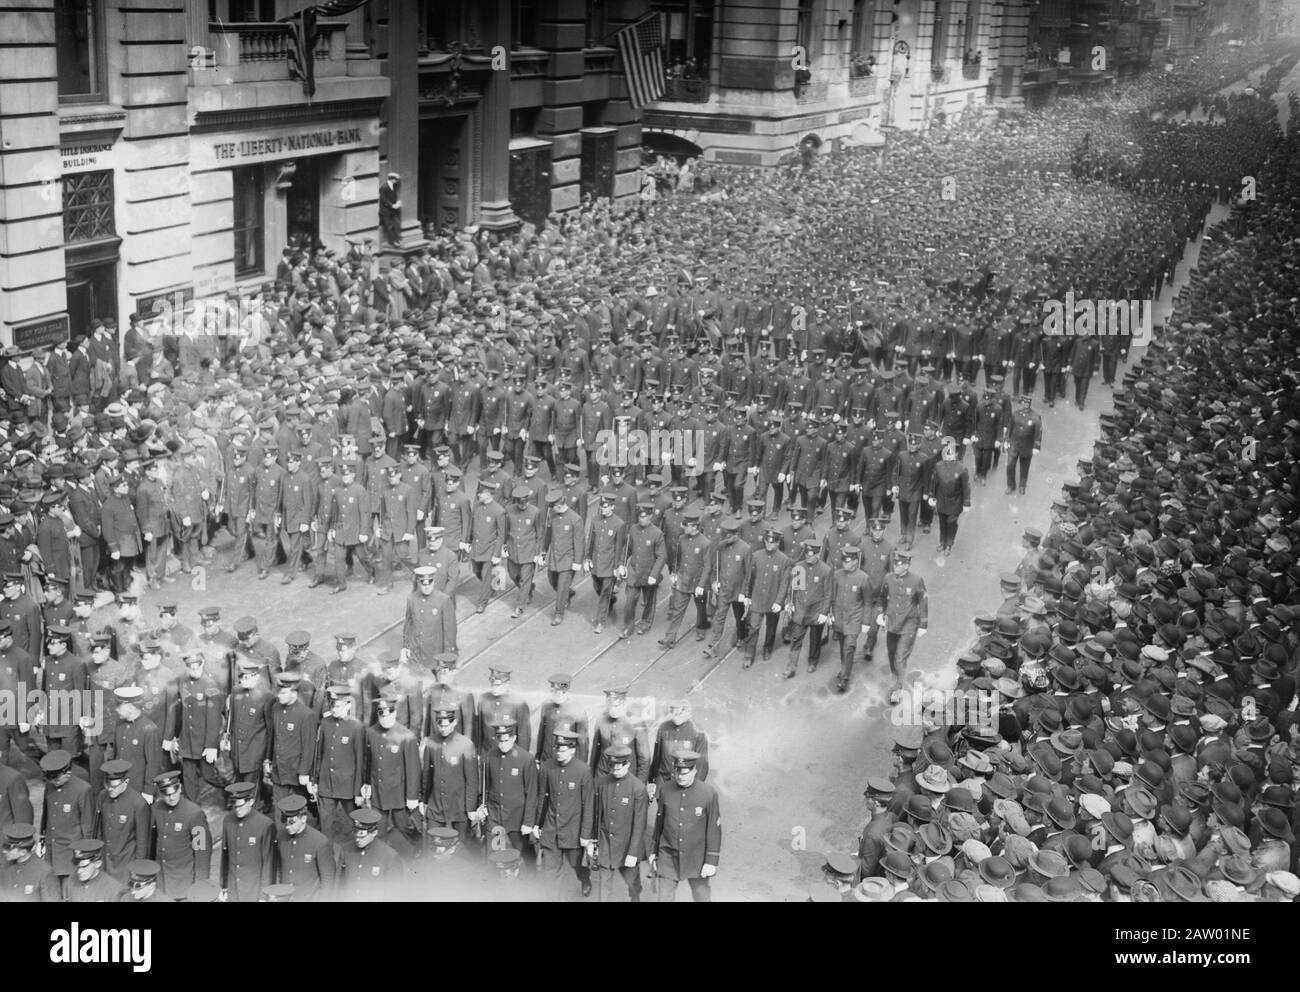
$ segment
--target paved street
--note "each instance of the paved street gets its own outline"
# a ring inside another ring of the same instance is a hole
[[[723,795],[725,853],[715,892],[720,899],[798,899],[820,865],[822,851],[852,849],[860,827],[859,795],[867,776],[888,771],[888,665],[882,636],[874,664],[856,669],[849,693],[834,695],[832,685],[838,666],[825,650],[819,672],[810,675],[802,664],[795,680],[782,680],[785,652],[743,671],[739,651],[721,661],[705,658],[689,632],[670,653],[657,647],[667,610],[662,594],[651,633],[620,643],[616,621],[597,637],[590,626],[595,603],[589,579],[578,583],[572,610],[561,627],[549,626],[553,595],[540,574],[533,607],[523,619],[511,620],[511,604],[498,598],[479,616],[463,594],[476,588],[472,578],[463,585],[458,611],[462,665],[457,683],[478,694],[486,688],[489,665],[499,663],[513,668],[515,686],[536,709],[545,698],[546,676],[561,670],[576,675],[573,692],[593,718],[600,710],[605,686],[627,685],[651,735],[667,700],[685,695],[693,702],[696,722],[710,735],[711,775]],[[1047,528],[1049,504],[1080,458],[1090,456],[1098,428],[1098,414],[1111,405],[1109,391],[1097,383],[1083,412],[1066,403],[1044,409],[1044,446],[1033,464],[1027,496],[1005,496],[1001,472],[990,472],[988,487],[974,486],[971,510],[963,514],[953,554],[946,559],[936,555],[937,533],[918,535],[912,569],[926,580],[930,596],[930,630],[913,651],[912,667],[928,684],[945,685],[954,677],[953,659],[969,640],[973,613],[996,606],[997,575],[1021,559],[1020,537],[1026,527]],[[259,618],[262,633],[280,646],[287,632],[301,627],[318,633],[353,630],[363,638],[363,658],[400,647],[404,598],[400,587],[385,598],[355,581],[341,597],[308,588],[306,579],[282,586],[277,573],[259,582],[253,563],[231,576],[218,567],[183,576],[142,598],[146,618],[164,598],[178,601],[182,622],[197,627],[196,610],[209,603],[221,603],[226,630],[245,613]],[[1173,286],[1167,286],[1153,314],[1159,329],[1199,252],[1199,240],[1188,249]],[[820,535],[830,526],[825,513],[814,524]],[[327,658],[333,645],[317,643],[312,648]],[[1209,221],[1217,224],[1228,212],[1218,206]]]

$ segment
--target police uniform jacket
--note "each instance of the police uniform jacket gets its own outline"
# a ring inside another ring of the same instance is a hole
[[[67,903],[116,902],[124,889],[123,885],[102,870],[90,883],[83,883],[75,877],[70,878],[67,890]]]
[[[553,759],[542,767],[538,820],[542,830],[541,844],[548,849],[572,849],[580,847],[580,842],[594,838],[594,782],[590,767],[575,756],[565,766]]]
[[[536,506],[530,503],[522,509],[517,509],[513,506],[506,512],[505,549],[510,561],[518,563],[530,563],[538,555],[541,543],[540,526],[540,512]]]
[[[137,520],[142,533],[153,535],[154,539],[160,539],[170,532],[168,517],[162,486],[156,481],[146,479],[140,483],[135,495]]]
[[[870,622],[866,612],[873,598],[871,582],[866,573],[859,569],[848,572],[838,568],[832,573],[831,584],[830,611],[833,617],[834,632],[856,637],[864,623]]]
[[[700,877],[704,864],[718,866],[722,835],[717,791],[712,785],[699,779],[699,775],[689,787],[683,788],[671,779],[666,782],[657,796],[658,808],[651,849],[660,857],[674,856],[678,859],[679,876],[686,878]]]
[[[11,824],[17,823],[34,824],[34,810],[25,778],[22,773],[5,764],[0,764],[0,830]]]
[[[944,515],[957,515],[970,506],[970,478],[968,470],[960,463],[955,461],[941,461],[934,469],[930,479],[927,495],[936,499],[935,508],[938,513]]]
[[[47,787],[43,799],[42,825],[45,848],[45,856],[58,875],[69,875],[73,872],[72,846],[75,841],[94,838],[96,805],[90,784],[74,776],[65,784],[57,788]]]
[[[710,553],[709,575],[718,585],[718,603],[737,602],[748,588],[750,573],[752,569],[752,557],[750,545],[738,539],[729,544],[717,543]]]
[[[545,537],[545,551],[547,568],[552,571],[560,572],[572,569],[573,564],[580,564],[584,560],[583,529],[582,521],[576,513],[563,504],[559,504],[565,508],[551,514]]]
[[[468,814],[479,806],[479,765],[473,744],[462,732],[454,731],[449,737],[443,738],[435,734],[425,740],[420,798],[426,803],[430,818],[439,823],[460,823],[468,821]]]
[[[111,798],[106,789],[99,794],[97,805],[97,835],[104,843],[104,871],[120,880],[125,877],[127,867],[132,860],[147,858],[150,847],[150,806],[138,793],[128,787],[119,797]]]
[[[159,798],[151,807],[154,858],[160,866],[159,886],[162,890],[181,895],[196,881],[209,879],[212,843],[211,833],[206,816],[198,804],[183,796],[174,809]]]
[[[272,699],[265,691],[259,688],[248,690],[237,688],[231,694],[228,700],[228,707],[230,742],[230,755],[237,773],[249,774],[261,771],[263,762],[268,754],[267,712]]]
[[[477,739],[476,743],[480,750],[485,750],[493,743],[491,724],[507,718],[514,720],[517,725],[517,745],[528,751],[531,745],[530,709],[527,702],[510,693],[501,698],[491,693],[485,693],[479,698],[477,718]]]
[[[536,826],[539,789],[538,766],[527,750],[517,744],[509,753],[503,754],[494,743],[483,754],[485,790],[483,800],[490,823],[502,826],[506,831],[517,832],[524,826]]]
[[[450,598],[435,588],[428,596],[418,590],[408,594],[403,632],[403,645],[410,650],[421,668],[429,668],[436,654],[457,651],[457,624],[454,607]]]
[[[657,583],[662,577],[662,571],[666,562],[666,546],[662,531],[653,524],[643,526],[638,523],[632,526],[628,542],[627,579],[629,586],[637,586],[646,585],[652,577]]]
[[[275,852],[276,829],[274,823],[266,816],[254,810],[242,819],[231,813],[225,817],[222,830],[223,843],[220,874],[221,888],[228,890],[230,902],[257,902],[263,888],[272,883]]]
[[[788,598],[791,580],[791,559],[780,551],[769,552],[763,546],[752,555],[752,567],[747,595],[752,601],[752,610],[756,613],[769,613],[774,605],[784,606]]]
[[[881,592],[887,631],[891,633],[900,633],[904,630],[928,629],[928,599],[924,579],[918,574],[911,573],[901,578],[893,574],[887,576]]]
[[[662,789],[672,776],[672,752],[686,747],[700,755],[696,765],[698,782],[707,779],[709,767],[707,734],[700,731],[689,718],[679,726],[668,720],[662,721],[657,730],[652,758],[648,771],[648,782]]]
[[[271,781],[277,785],[297,785],[299,776],[312,774],[317,725],[316,717],[301,698],[289,706],[282,705],[278,700],[271,704],[267,718],[267,752],[271,765]]]
[[[1028,413],[1017,411],[1012,417],[1008,425],[1005,439],[1010,445],[1010,449],[1019,455],[1030,455],[1036,450],[1041,448],[1042,440],[1042,424],[1041,417],[1032,411]]]
[[[587,554],[593,565],[593,574],[602,578],[612,576],[616,568],[621,565],[620,556],[626,554],[627,536],[625,522],[616,514],[612,514],[608,517],[597,515],[593,518],[588,528],[585,544]]]
[[[617,745],[629,746],[632,750],[632,773],[644,782],[648,773],[650,755],[648,745],[640,729],[624,716],[616,720],[603,713],[597,720],[593,729],[593,733],[590,763],[597,773],[606,774],[610,771],[607,752],[610,747]]]
[[[543,764],[554,756],[554,733],[559,730],[571,731],[578,735],[577,750],[578,755],[589,753],[589,726],[586,714],[567,701],[563,704],[559,704],[549,699],[541,708],[540,713],[537,748],[537,756],[539,764]]]
[[[471,557],[475,562],[485,562],[493,558],[501,557],[507,526],[505,511],[493,500],[486,505],[478,503],[474,506],[470,537]]]
[[[202,674],[197,680],[186,676],[176,682],[168,710],[168,720],[164,738],[179,741],[181,758],[196,760],[201,758],[204,750],[218,747],[223,725],[226,697],[216,686],[210,677]]]
[[[418,739],[409,728],[398,723],[388,730],[378,726],[366,728],[367,762],[366,777],[371,789],[371,803],[377,809],[386,811],[404,808],[406,802],[420,800],[421,770]]]
[[[132,763],[128,779],[131,787],[142,794],[152,796],[155,792],[154,778],[163,771],[164,753],[161,747],[161,735],[156,725],[146,716],[142,715],[132,722],[117,721],[114,736],[114,757]]]
[[[340,719],[328,714],[321,721],[317,732],[315,766],[319,793],[327,798],[351,800],[360,795],[361,787],[365,780],[365,748],[364,729],[359,721],[352,718]]]
[[[596,839],[598,843],[598,865],[603,868],[623,868],[625,859],[630,856],[642,861],[646,857],[648,834],[648,793],[642,781],[629,774],[620,779],[611,774],[598,776],[595,788],[595,809]]]
[[[300,901],[314,900],[332,897],[335,891],[337,871],[332,842],[323,834],[309,825],[297,836],[290,835],[282,825],[277,832],[277,865],[276,874],[278,882],[294,885],[294,899]]]
[[[332,507],[329,514],[329,528],[336,531],[335,538],[338,544],[348,546],[359,544],[361,535],[370,535],[372,531],[372,511],[370,497],[365,488],[358,482],[354,481],[351,486],[340,486],[335,493]]]
[[[62,902],[59,879],[48,862],[33,855],[23,863],[0,865],[0,903],[15,902],[44,902],[53,903]]]

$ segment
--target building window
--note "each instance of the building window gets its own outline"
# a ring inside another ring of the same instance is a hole
[[[936,3],[934,29],[932,44],[932,66],[936,69],[941,69],[947,56],[947,36],[948,26],[947,19],[949,11],[945,2]]]
[[[519,138],[535,138],[541,107],[525,107],[511,109],[511,127],[510,134],[512,139]]]
[[[606,19],[605,0],[587,0],[586,33],[586,47],[602,47],[608,44],[606,37],[607,32]]]
[[[695,80],[708,80],[712,51],[712,0],[656,0],[651,8],[666,14],[668,29],[668,72],[671,90],[674,79]]]
[[[854,12],[851,59],[851,67],[852,75],[857,77],[874,75],[875,62],[875,22],[876,4],[875,0],[855,0]]]
[[[65,243],[89,242],[115,236],[113,174],[111,170],[70,174],[63,176],[63,214]]]
[[[796,44],[803,49],[808,65],[812,64],[817,53],[815,44],[814,17],[815,0],[798,0],[796,31]]]
[[[211,22],[238,23],[269,23],[276,21],[276,0],[208,0],[209,18]]]
[[[233,217],[234,263],[236,277],[241,278],[262,273],[264,269],[264,169],[260,166],[232,169],[233,191]]]
[[[425,51],[448,51],[451,45],[458,42],[467,49],[478,49],[481,45],[479,34],[477,9],[470,6],[471,0],[428,0],[421,8],[421,44]]]
[[[538,40],[538,13],[536,0],[516,0],[513,4],[514,20],[512,38],[514,48],[536,48]]]
[[[96,0],[55,0],[55,27],[58,82],[58,93],[61,100],[73,102],[87,102],[99,98],[103,92],[102,67],[102,26]]]

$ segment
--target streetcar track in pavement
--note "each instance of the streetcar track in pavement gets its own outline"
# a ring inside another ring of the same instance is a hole
[[[716,672],[731,655],[737,651],[739,643],[731,648],[724,654],[719,657],[699,678],[693,681],[690,687],[687,691],[687,695],[693,693],[704,684],[704,683],[712,674]]]
[[[556,601],[554,595],[550,601],[543,601],[526,616],[518,619],[510,628],[481,648],[461,661],[457,667],[458,671],[462,671],[501,641],[513,635],[536,618],[544,614],[548,606],[553,606]],[[576,594],[577,588],[587,581],[588,577],[584,576],[570,586]],[[504,590],[499,596],[494,596],[492,602],[504,597],[509,593],[516,591],[515,589]]]

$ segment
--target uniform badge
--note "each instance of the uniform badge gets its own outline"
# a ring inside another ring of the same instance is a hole
[[[65,681],[67,676],[65,672],[58,672],[58,681]]]
[[[391,744],[389,749],[392,754],[398,754],[400,750],[400,746],[396,744]]]
[[[341,739],[341,744],[345,745],[349,743],[349,737],[345,736],[344,735]]]
[[[312,864],[314,860],[314,856],[309,853],[303,854],[303,861],[304,865],[308,865]]]
[[[62,804],[62,810],[64,814],[70,813],[72,808],[70,804]]]
[[[183,828],[183,824],[178,821],[173,824],[173,832],[181,832]]]
[[[139,746],[139,742],[140,743],[138,739],[133,739],[132,741],[132,745],[135,746]]]
[[[458,764],[460,759],[458,755],[446,755],[445,758],[446,763],[453,766]]]
[[[250,706],[249,711],[249,715],[251,716],[255,716],[256,714],[256,708]]]
[[[698,817],[702,816],[703,812],[703,807],[695,807],[694,814],[697,818]]]
[[[571,791],[572,790],[576,789],[576,782],[570,782],[568,783],[568,787]]]
[[[613,537],[616,536],[614,530],[609,530],[607,533],[609,537]],[[10,672],[12,672],[12,669],[9,669]]]
[[[621,800],[621,804],[624,805],[628,805],[629,803],[629,797],[622,797]]]
[[[439,611],[435,608],[430,610],[430,615],[433,616],[437,616],[438,612]]]
[[[286,726],[288,732],[293,732],[296,726],[292,723],[288,723]]]
[[[24,894],[29,895],[33,893],[35,889],[35,885],[24,885]]]
[[[258,839],[256,836],[251,836],[248,840],[249,846],[256,846]]]
[[[377,877],[380,875],[381,867],[377,865],[371,868],[372,877]]]
[[[735,561],[739,562],[743,559],[741,555],[736,555],[735,557]]]

